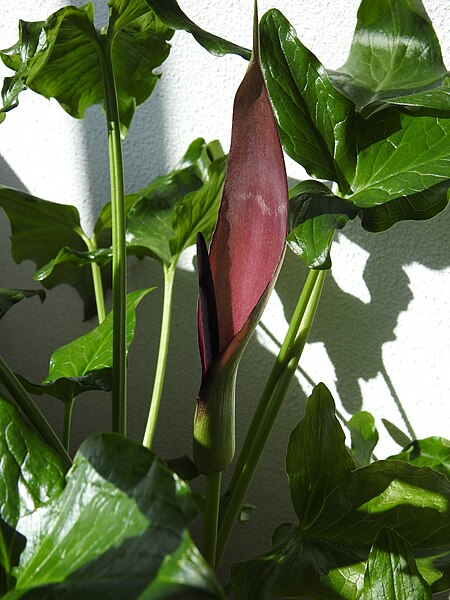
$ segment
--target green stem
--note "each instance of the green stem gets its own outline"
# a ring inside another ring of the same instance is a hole
[[[3,359],[4,358],[0,357],[0,380],[11,395],[11,396],[18,406],[47,443],[51,447],[57,452],[67,468],[70,468],[72,461],[58,437],[40,410],[29,395],[16,376]]]
[[[205,505],[205,516],[203,542],[203,553],[204,557],[208,562],[214,571],[216,563],[218,523],[220,500],[221,478],[222,472],[218,472],[207,474],[206,484]]]
[[[253,445],[260,427],[260,423],[267,409],[268,403],[285,368],[287,358],[290,354],[301,323],[319,274],[318,270],[310,270],[307,278],[302,290],[285,338],[279,352],[272,369],[246,436],[235,467],[231,481],[229,486],[229,490],[233,490],[240,476],[242,470],[246,462],[246,458],[250,450]]]
[[[106,313],[104,295],[101,273],[101,269],[97,263],[93,262],[91,264],[92,279],[96,303],[97,313],[99,324],[100,324],[106,319]],[[90,253],[97,250],[97,246],[95,234],[93,234],[91,239],[83,234],[83,238]]]
[[[152,396],[143,441],[143,445],[150,449],[153,442],[162,394],[165,376],[169,343],[172,309],[173,287],[178,256],[168,265],[164,264],[164,297],[159,349]]]
[[[68,454],[69,453],[70,443],[71,426],[72,412],[74,400],[73,399],[69,402],[66,402],[64,408],[64,416],[63,439],[63,444]]]
[[[283,401],[293,377],[311,329],[323,286],[326,271],[319,271],[315,277],[310,274],[303,290],[293,318],[297,323],[296,331],[291,326],[285,339],[289,338],[289,343],[284,342],[277,360],[279,367],[276,372],[278,376],[276,380],[272,372],[262,396],[250,428],[253,438],[247,437],[238,462],[240,469],[234,477],[229,491],[230,498],[219,529],[217,551],[217,560],[221,557],[229,535],[238,516],[247,491]]]
[[[118,110],[117,95],[111,58],[111,47],[99,44],[99,57],[103,81],[105,110],[107,119],[112,215],[112,244],[113,248],[112,277],[113,290],[112,294],[113,322],[113,386],[112,393],[113,431],[126,435],[127,381],[126,342],[126,300],[127,292],[124,188],[119,114]]]

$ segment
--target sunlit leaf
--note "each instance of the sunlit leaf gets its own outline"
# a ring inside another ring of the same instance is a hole
[[[363,0],[359,7],[356,27],[349,56],[345,64],[331,75],[334,84],[353,100],[360,109],[376,101],[412,94],[440,86],[445,78],[446,71],[437,37],[421,0],[385,0],[374,2],[370,0]]]
[[[318,60],[300,41],[291,25],[278,10],[270,10],[261,19],[261,57],[268,88],[284,149],[296,161],[303,165],[310,175],[339,183],[342,191],[347,191],[355,170],[356,154],[354,111],[354,105],[331,84],[324,68]]]
[[[393,441],[397,444],[403,448],[410,445],[411,441],[410,437],[406,434],[397,426],[386,419],[382,418],[382,422]]]
[[[444,474],[450,480],[450,441],[444,438],[438,437],[430,437],[420,440],[416,440],[407,444],[403,451],[396,455],[388,457],[393,460],[403,460],[417,466],[428,466]]]
[[[148,4],[163,23],[176,30],[182,30],[191,33],[198,43],[211,53],[218,56],[222,56],[228,54],[237,54],[248,60],[250,59],[251,51],[208,32],[196,25],[181,9],[175,0],[147,0]]]
[[[306,265],[310,268],[321,269],[331,269],[330,247],[335,231],[344,227],[349,220],[356,217],[358,210],[348,201],[337,196],[325,185],[317,181],[305,181],[297,184],[289,191],[290,200],[289,207],[289,232],[287,242],[292,251],[305,261]]]
[[[373,451],[378,442],[379,438],[378,432],[375,425],[374,417],[369,413],[365,411],[360,411],[352,416],[347,425],[350,431],[351,437],[351,446],[352,454],[356,462],[357,466],[364,466],[371,463]]]

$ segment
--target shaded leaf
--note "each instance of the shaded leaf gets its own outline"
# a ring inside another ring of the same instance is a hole
[[[403,451],[396,455],[389,457],[390,460],[403,460],[417,466],[428,466],[445,475],[450,480],[450,441],[444,438],[438,437],[430,437],[420,440],[416,440],[407,444]]]
[[[411,443],[411,438],[395,425],[386,419],[382,418],[382,422],[393,441],[403,448]]]
[[[175,0],[147,0],[148,4],[163,23],[176,30],[182,30],[191,33],[198,43],[202,46],[209,52],[217,56],[223,56],[227,54],[236,54],[248,60],[251,58],[251,51],[226,40],[215,35],[207,32],[195,24],[181,9]]]
[[[347,425],[350,431],[351,437],[351,446],[352,454],[356,462],[357,466],[364,466],[371,463],[373,451],[378,442],[379,438],[378,432],[375,425],[374,417],[368,412],[364,411],[360,411],[352,416]]]
[[[270,10],[261,19],[261,57],[268,88],[284,149],[292,158],[303,166],[309,174],[318,178],[337,182],[343,192],[347,192],[354,173],[356,158],[356,151],[354,113],[354,105],[331,84],[324,68],[318,60],[300,41],[291,25],[278,10]]]
[[[393,98],[440,86],[446,74],[439,43],[430,20],[420,0],[385,0],[378,2],[363,0],[358,10],[357,23],[349,56],[345,64],[335,72],[331,74],[333,83],[355,102],[359,110],[374,102],[389,98]]]
[[[194,244],[197,232],[202,231],[206,236],[210,237],[217,218],[217,212],[225,173],[226,159],[221,148],[217,149],[217,143],[206,144],[204,140],[198,139],[191,144],[179,168],[166,176],[161,177],[139,192],[133,194],[129,201],[130,208],[127,221],[127,246],[130,253],[146,253],[166,264],[171,263],[186,248]],[[106,219],[104,214],[101,221],[106,224]]]
[[[19,40],[15,46],[1,53],[2,60],[7,66],[16,71],[16,75],[6,80],[2,93],[4,103],[3,112],[17,106],[19,93],[28,87],[47,98],[54,97],[69,114],[77,118],[83,118],[86,108],[103,102],[104,96],[102,73],[106,61],[112,61],[116,83],[122,135],[126,135],[136,106],[145,101],[151,93],[159,77],[152,72],[167,58],[170,47],[167,42],[173,35],[173,30],[165,26],[150,9],[144,0],[109,0],[110,14],[108,27],[100,32],[94,28],[93,4],[89,3],[79,8],[71,6],[62,8],[49,17],[46,22],[20,23]]]
[[[175,597],[180,591],[212,597],[220,597],[219,586],[190,539],[187,529],[196,512],[188,487],[165,468],[152,453],[135,442],[114,434],[96,434],[83,443],[68,474],[66,487],[58,497],[39,510],[20,520],[18,528],[27,538],[27,544],[15,573],[17,580],[15,598],[24,593],[31,598],[53,597],[59,598],[104,597],[113,599],[134,598],[161,599],[167,597],[168,589]]]
[[[364,584],[362,600],[384,600],[388,599],[397,600],[431,600],[431,592],[428,585],[419,572],[414,557],[413,549],[410,544],[393,530],[388,528],[382,528],[376,537],[368,558],[364,578]]]
[[[95,263],[102,267],[110,263],[112,259],[112,248],[103,248],[92,251],[81,251],[72,249],[66,246],[64,246],[58,253],[56,257],[51,260],[35,272],[34,279],[41,282],[51,276],[55,268],[68,264],[78,268]]]
[[[5,212],[11,224],[11,254],[17,264],[27,259],[33,261],[38,270],[56,257],[63,246],[68,246],[75,251],[86,251],[85,234],[81,228],[78,210],[73,206],[50,202],[11,188],[0,187],[0,206]],[[66,283],[74,287],[84,301],[86,319],[94,314],[95,306],[94,293],[91,275],[87,270],[80,270],[70,264],[64,264],[42,283],[48,290],[61,283]]]
[[[110,389],[112,376],[113,334],[113,315],[112,310],[102,323],[89,332],[55,351],[51,356],[48,375],[40,387],[43,393],[47,393],[61,399],[68,401],[80,393],[92,389]],[[138,304],[153,288],[130,292],[127,297],[126,320],[126,343],[127,353],[134,336],[136,317],[135,312]],[[39,387],[34,385],[29,391],[36,391]]]
[[[353,600],[362,594],[364,572],[370,549],[381,527],[391,527],[412,546],[420,572],[435,592],[450,586],[450,556],[448,550],[450,531],[450,480],[430,468],[416,467],[401,461],[379,461],[362,468],[353,469],[346,461],[352,462],[350,455],[345,453],[344,436],[334,415],[334,402],[323,384],[315,388],[308,404],[305,418],[293,432],[289,444],[287,459],[287,468],[294,507],[299,517],[298,525],[283,524],[274,533],[274,548],[259,558],[236,565],[233,569],[232,582],[238,599],[267,600],[280,597],[306,595],[318,600],[331,599]]]
[[[348,201],[334,195],[327,186],[317,181],[305,181],[297,184],[289,191],[290,200],[289,207],[289,233],[287,237],[287,242],[292,251],[303,259],[309,268],[322,269],[331,269],[330,247],[336,229],[341,229],[358,214],[358,210]]]
[[[394,98],[390,98],[370,105],[365,112],[366,115],[369,110],[371,115],[384,108],[391,106],[397,106],[414,111],[418,109],[427,109],[446,117],[450,117],[450,85],[447,84],[440,87]]]
[[[2,318],[9,309],[15,304],[26,298],[32,297],[38,295],[42,303],[45,298],[45,291],[40,289],[36,290],[13,289],[5,288],[0,288],[0,318]]]

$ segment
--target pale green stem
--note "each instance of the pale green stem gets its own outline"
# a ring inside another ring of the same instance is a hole
[[[97,312],[98,321],[100,325],[106,319],[106,313],[104,295],[101,273],[101,269],[97,263],[93,262],[91,264],[92,279],[94,290]],[[90,253],[97,250],[97,246],[95,234],[90,238],[83,234],[83,238]]]
[[[124,189],[120,127],[116,88],[111,60],[111,47],[99,45],[99,56],[103,81],[105,111],[107,120],[112,214],[112,245],[113,249],[112,276],[113,291],[112,296],[113,322],[113,354],[112,423],[113,431],[126,435],[127,383],[126,338],[126,313],[127,279],[125,231],[125,212]]]
[[[150,449],[153,442],[162,394],[165,376],[169,344],[172,309],[173,287],[178,257],[175,257],[169,265],[164,265],[164,292],[163,307],[159,348],[153,390],[145,432],[143,440],[143,445]]]
[[[16,376],[3,359],[4,358],[0,357],[0,380],[11,395],[11,397],[40,434],[47,444],[55,450],[59,455],[66,467],[70,468],[72,461],[58,437],[40,410],[29,395]]]
[[[217,538],[218,530],[218,522],[220,502],[221,478],[222,472],[215,472],[207,475],[206,482],[205,507],[204,533],[203,536],[203,554],[213,571],[216,565]]]
[[[224,550],[229,535],[239,514],[249,486],[283,401],[295,372],[311,328],[319,301],[325,277],[327,271],[319,271],[316,277],[310,276],[314,282],[311,289],[307,280],[305,285],[309,290],[305,308],[299,309],[301,296],[297,307],[303,315],[295,333],[290,328],[288,332],[289,344],[283,343],[279,357],[283,352],[283,360],[280,364],[277,381],[271,376],[261,398],[257,411],[259,419],[258,425],[252,423],[251,428],[253,432],[253,444],[250,440],[245,447],[245,455],[242,450],[239,462],[241,466],[237,476],[233,478],[233,487],[229,490],[230,496],[219,530],[217,548],[217,560],[219,560]],[[296,318],[296,312],[292,320]]]
[[[69,453],[70,445],[71,426],[72,412],[74,400],[73,399],[69,402],[66,402],[64,408],[64,415],[63,438],[63,444],[68,454]]]

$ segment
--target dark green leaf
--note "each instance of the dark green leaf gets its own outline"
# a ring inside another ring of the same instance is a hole
[[[103,322],[88,333],[60,348],[53,353],[50,360],[49,372],[47,377],[40,386],[25,382],[25,387],[30,391],[36,393],[45,393],[66,401],[71,401],[77,394],[94,389],[111,389],[112,361],[113,315],[111,311]],[[129,293],[127,299],[126,322],[126,347],[128,351],[134,337],[136,317],[135,312],[137,306],[144,296],[155,288],[150,288]]]
[[[419,572],[414,557],[413,549],[410,544],[393,530],[388,528],[383,528],[376,537],[368,558],[364,579],[364,584],[362,600],[384,600],[388,599],[397,600],[431,600],[431,592],[428,585]]]
[[[369,413],[365,411],[360,411],[351,417],[347,424],[351,435],[351,447],[353,456],[356,462],[357,466],[363,466],[367,465],[371,462],[373,451],[378,442],[379,438],[378,432],[375,425],[374,417]]]
[[[26,298],[38,295],[42,303],[45,298],[45,292],[42,290],[30,290],[16,289],[0,288],[0,318],[2,318],[9,309],[15,304]]]
[[[308,404],[305,418],[293,432],[290,440],[286,462],[294,507],[300,519],[297,526],[285,524],[277,529],[274,536],[274,548],[259,558],[239,564],[233,569],[232,580],[238,599],[268,600],[277,597],[307,595],[318,600],[359,598],[362,591],[365,566],[373,541],[382,527],[390,527],[407,540],[414,550],[421,574],[436,592],[450,585],[450,556],[448,550],[450,531],[450,481],[444,476],[428,468],[416,467],[401,461],[382,461],[352,470],[352,460],[344,446],[344,435],[334,414],[334,403],[328,391],[322,383],[313,392]]]
[[[10,188],[0,187],[0,207],[3,208],[11,224],[11,252],[14,260],[19,263],[27,259],[33,261],[38,269],[44,266],[58,254],[62,247],[68,246],[76,251],[86,251],[85,234],[81,228],[78,210],[73,206],[50,202]],[[84,301],[85,311],[85,317],[89,318],[93,314],[94,296],[91,274],[86,270],[81,270],[69,264],[64,264],[42,284],[49,289],[63,282],[72,285],[78,292]]]
[[[411,443],[410,437],[401,430],[395,425],[386,419],[382,418],[382,422],[393,441],[403,448]]]
[[[108,264],[112,259],[112,248],[103,248],[92,251],[83,251],[75,250],[65,246],[59,252],[56,257],[51,260],[37,271],[34,275],[34,279],[41,282],[51,276],[55,268],[68,264],[78,268],[95,263],[102,267]]]
[[[446,72],[438,40],[421,0],[380,0],[376,2],[369,0],[363,0],[358,11],[358,19],[349,56],[345,64],[332,75],[333,81],[348,97],[352,99],[360,110],[372,102],[410,94],[440,86],[444,79]]]
[[[378,111],[389,106],[399,106],[414,112],[417,109],[427,109],[446,117],[450,117],[450,85],[447,84],[437,88],[394,98],[390,98],[370,105],[364,113],[370,112],[371,115]]]
[[[117,88],[122,135],[126,135],[136,106],[145,101],[151,93],[159,77],[152,72],[167,58],[170,47],[167,42],[173,34],[173,30],[165,26],[149,8],[144,0],[109,0],[110,16],[108,27],[100,33],[95,29],[93,21],[93,4],[89,3],[79,8],[71,6],[64,7],[49,17],[46,22],[28,23],[21,21],[19,32],[19,40],[15,46],[0,53],[5,65],[16,71],[16,75],[6,81],[3,90],[4,112],[17,106],[19,92],[28,87],[47,98],[54,97],[68,113],[77,118],[83,118],[86,108],[94,104],[102,103],[104,96],[102,73],[105,61],[112,60]]]
[[[175,597],[182,592],[191,597],[220,597],[218,584],[191,541],[187,529],[196,512],[188,487],[163,466],[153,454],[135,442],[114,434],[98,434],[88,439],[81,447],[67,476],[67,485],[58,498],[21,520],[18,528],[27,538],[27,545],[15,574],[17,579],[16,594],[25,592],[27,598],[109,598],[113,600],[143,598],[150,600]]]
[[[354,105],[331,84],[324,68],[314,55],[299,41],[294,30],[282,14],[276,10],[271,10],[263,16],[260,27],[261,37],[261,59],[282,142],[287,153],[296,161],[303,165],[310,175],[320,178],[337,182],[343,192],[347,191],[354,172],[356,159],[354,113]]]
[[[204,47],[209,52],[217,56],[222,56],[228,54],[236,54],[248,60],[250,59],[251,51],[226,40],[215,35],[207,32],[195,24],[181,9],[175,0],[147,0],[148,4],[163,23],[176,30],[182,30],[191,33],[198,43]]]
[[[214,160],[209,155],[209,146],[202,140],[195,140],[187,152],[188,161],[184,160],[180,168],[168,175],[159,178],[142,191],[135,194],[130,202],[133,206],[128,215],[127,228],[127,244],[130,252],[144,252],[155,257],[163,263],[168,264],[173,260],[186,248],[195,243],[195,237],[198,231],[202,231],[208,238],[211,234],[216,221],[222,186],[225,174],[226,157],[222,155]],[[194,145],[197,153],[197,159],[192,162]],[[103,216],[103,223],[107,222]]]
[[[305,417],[294,430],[291,435],[286,456],[286,468],[293,505],[297,515],[303,527],[307,527],[308,523],[313,522],[322,507],[323,500],[333,490],[346,479],[355,466],[353,459],[345,446],[345,435],[335,416],[335,406],[332,396],[324,384],[320,384],[315,387],[307,405]]]
[[[11,577],[11,568],[16,564],[25,544],[23,538],[15,529],[19,521],[58,495],[63,490],[65,469],[58,457],[26,423],[16,408],[4,398],[0,396],[0,528],[0,564],[3,568],[7,579]]]
[[[349,202],[333,194],[327,186],[317,181],[305,181],[297,184],[289,191],[290,200],[289,207],[289,228],[290,232],[287,238],[287,242],[292,251],[303,259],[309,268],[322,269],[331,269],[330,247],[335,231],[344,227],[348,221],[358,215],[358,210]]]
[[[427,466],[446,475],[450,480],[450,441],[444,438],[438,437],[430,437],[420,440],[416,440],[408,444],[401,453],[394,456],[389,457],[390,460],[403,460],[417,466]]]
[[[392,111],[385,117],[383,112],[378,118],[378,122],[374,122],[371,134],[375,136],[373,143],[366,141],[358,156],[358,161],[355,178],[352,185],[354,193],[350,200],[359,208],[373,207],[406,196],[408,201],[419,200],[418,212],[425,197],[419,192],[424,192],[440,184],[448,187],[450,178],[450,147],[448,140],[450,133],[450,118],[438,118],[431,116],[413,116],[409,114]],[[431,204],[436,204],[436,198],[431,195]]]

